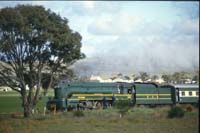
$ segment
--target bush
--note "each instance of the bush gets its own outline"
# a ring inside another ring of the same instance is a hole
[[[73,114],[73,116],[78,117],[83,117],[84,115],[83,111],[75,111]]]
[[[192,112],[194,110],[194,106],[190,105],[187,105],[185,109],[186,112]]]
[[[67,107],[67,110],[70,111],[75,110],[75,106],[71,106],[71,105]]]
[[[11,117],[14,118],[22,118],[24,116],[22,114],[18,112],[15,112],[11,114]]]
[[[178,106],[174,106],[176,107],[172,107],[168,112],[168,118],[176,118],[174,117],[180,118],[184,116],[184,112],[182,108]]]
[[[119,109],[120,117],[126,114],[128,111],[132,106],[131,101],[129,100],[119,100],[115,102],[115,106],[114,107],[118,109]]]

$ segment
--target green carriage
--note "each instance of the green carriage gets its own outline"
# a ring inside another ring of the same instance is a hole
[[[170,84],[172,85],[168,85],[172,87],[176,90],[176,103],[182,103],[197,104],[199,103],[199,85],[197,84]]]

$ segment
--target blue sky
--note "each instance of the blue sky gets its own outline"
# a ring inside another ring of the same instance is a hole
[[[83,36],[82,45],[82,52],[86,54],[87,58],[78,62],[73,66],[76,72],[82,75],[113,75],[119,73],[129,75],[143,71],[153,74],[164,73],[184,70],[189,71],[195,70],[199,68],[199,2],[192,2],[148,1],[139,2],[131,1],[62,1],[58,2],[54,1],[10,1],[6,2],[0,1],[0,8],[8,6],[14,6],[18,4],[23,4],[42,5],[48,9],[48,8],[64,17],[68,18],[70,28],[78,32]]]

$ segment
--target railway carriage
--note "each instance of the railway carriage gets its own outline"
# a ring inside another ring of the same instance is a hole
[[[170,84],[169,86],[175,89],[176,91],[176,103],[185,104],[183,103],[195,104],[199,103],[199,85],[195,84]]]

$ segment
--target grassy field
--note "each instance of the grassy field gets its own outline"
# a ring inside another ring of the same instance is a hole
[[[49,113],[44,116],[43,114],[38,114],[29,119],[24,119],[20,113],[14,116],[12,112],[17,112],[16,110],[20,111],[19,107],[16,106],[20,104],[19,96],[12,96],[8,97],[4,95],[5,96],[0,96],[0,105],[6,109],[0,109],[0,133],[33,133],[37,132],[48,133],[55,133],[60,132],[67,133],[197,133],[199,129],[198,125],[199,125],[198,109],[196,108],[191,112],[186,112],[184,118],[177,118],[171,119],[167,118],[167,112],[171,108],[167,106],[160,108],[135,107],[130,109],[128,113],[122,118],[119,117],[119,113],[117,109],[111,108],[104,110],[100,110],[84,111],[84,117],[76,117],[72,114],[75,112],[65,112],[63,113],[59,112],[55,115]],[[46,104],[44,98],[40,104],[41,107]],[[2,99],[7,97],[3,103]],[[9,107],[13,105],[15,107]]]
[[[21,103],[21,98],[19,94],[13,91],[9,92],[0,92],[0,113],[7,113],[18,112],[22,112],[23,110],[23,109],[21,105],[22,101]],[[42,110],[46,104],[47,101],[49,96],[53,97],[53,91],[49,91],[47,95],[48,96],[43,97],[41,101],[38,102],[40,103],[38,103],[36,108],[40,108],[38,109]]]

